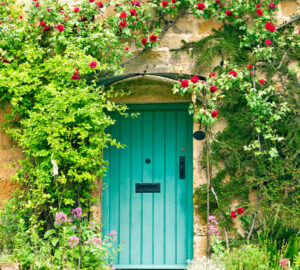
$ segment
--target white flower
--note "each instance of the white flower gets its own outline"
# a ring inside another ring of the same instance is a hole
[[[55,160],[51,159],[51,162],[53,167],[52,174],[53,176],[57,176],[59,174],[58,167],[58,166]]]

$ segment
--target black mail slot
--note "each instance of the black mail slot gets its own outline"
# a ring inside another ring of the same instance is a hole
[[[136,183],[135,187],[136,191],[136,193],[160,193],[160,183]]]

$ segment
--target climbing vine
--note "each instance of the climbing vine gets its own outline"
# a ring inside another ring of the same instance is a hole
[[[296,69],[290,64],[299,60],[299,33],[294,27],[300,17],[293,17],[288,23],[276,24],[275,16],[280,1],[239,0],[233,2],[222,0],[198,1],[173,0],[169,1],[118,1],[107,6],[101,1],[88,0],[72,7],[57,1],[48,0],[31,2],[28,7],[18,7],[14,0],[6,0],[0,5],[0,101],[3,106],[9,105],[5,130],[22,148],[25,157],[15,179],[23,188],[21,195],[23,202],[21,209],[30,219],[28,223],[53,224],[53,218],[49,212],[80,205],[88,208],[92,202],[91,193],[96,177],[102,177],[108,165],[102,156],[102,150],[109,145],[122,146],[105,131],[114,122],[106,112],[115,111],[126,115],[126,107],[109,101],[119,93],[106,90],[97,84],[99,77],[121,73],[125,65],[149,50],[155,48],[168,30],[187,14],[206,19],[213,18],[223,23],[223,27],[199,42],[185,43],[179,48],[172,48],[173,51],[186,50],[196,59],[195,75],[205,63],[209,63],[218,55],[222,62],[212,70],[204,82],[195,76],[174,85],[174,92],[194,94],[191,107],[195,120],[205,127],[208,138],[206,144],[207,157],[206,161],[208,185],[197,189],[196,193],[200,206],[205,204],[201,198],[208,200],[212,212],[219,216],[223,227],[229,231],[231,222],[229,199],[240,198],[240,205],[245,207],[244,224],[249,233],[246,237],[250,238],[257,218],[257,207],[264,207],[265,217],[273,215],[273,210],[266,210],[276,202],[277,212],[286,219],[293,218],[299,206],[296,181],[299,171],[295,168],[297,137],[295,129],[296,90],[299,86]],[[227,119],[228,127],[222,132],[215,134],[212,127],[221,116]],[[254,206],[248,203],[248,193],[252,190],[257,191],[257,200]],[[226,167],[213,176],[213,166],[218,167],[221,161]],[[114,8],[113,15],[104,15],[105,8]],[[129,50],[133,44],[141,49],[137,54]],[[53,164],[57,164],[58,170],[53,176]],[[288,199],[289,206],[283,206]],[[231,182],[225,181],[229,175]]]

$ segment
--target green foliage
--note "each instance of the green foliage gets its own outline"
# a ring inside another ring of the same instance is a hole
[[[269,263],[268,258],[264,252],[258,247],[253,246],[249,245],[244,245],[246,246],[243,246],[239,249],[234,248],[231,253],[227,251],[223,259],[223,261],[226,270],[236,270],[245,269],[249,270],[270,269],[269,267]]]

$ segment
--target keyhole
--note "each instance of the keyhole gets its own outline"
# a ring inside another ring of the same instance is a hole
[[[148,158],[145,160],[146,164],[150,164],[151,162],[152,161]]]

